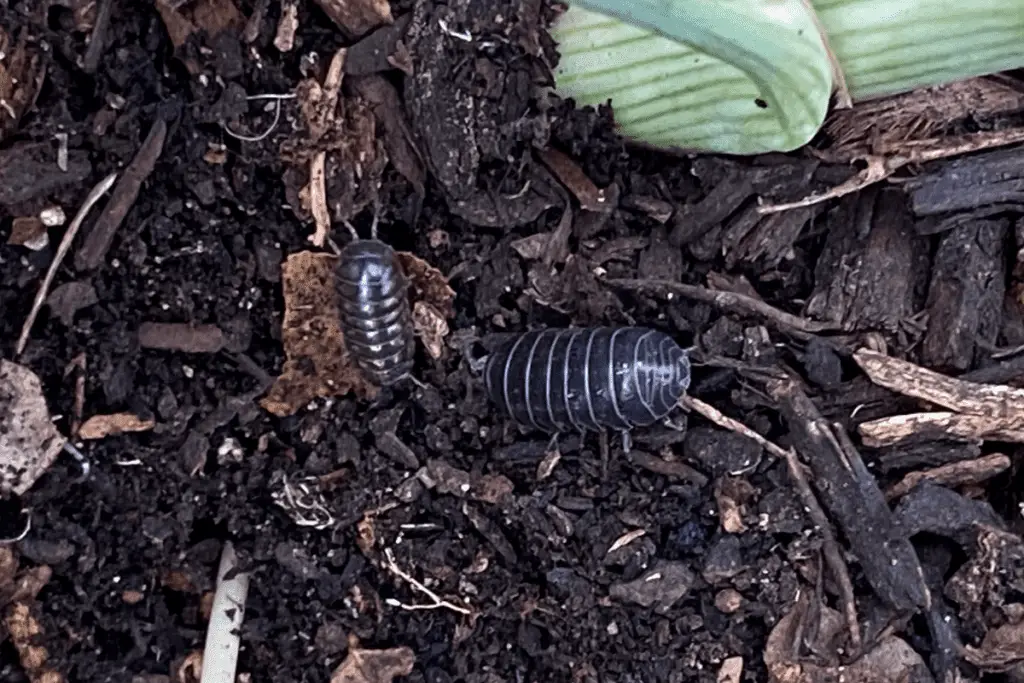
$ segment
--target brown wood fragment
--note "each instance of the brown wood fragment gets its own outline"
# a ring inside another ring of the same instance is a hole
[[[927,299],[928,327],[921,349],[921,359],[928,367],[964,371],[974,364],[978,342],[993,344],[998,333],[1002,318],[1002,307],[1005,290],[1005,244],[1009,226],[1008,219],[974,221],[956,228],[942,236],[935,257]]]
[[[153,125],[133,160],[126,168],[114,188],[107,204],[86,236],[74,259],[75,268],[79,271],[95,269],[102,264],[118,229],[136,200],[144,182],[153,171],[162,151],[167,131],[167,124],[159,118]]]
[[[591,179],[587,176],[576,162],[567,155],[554,148],[548,148],[536,152],[539,158],[558,179],[578,200],[582,209],[590,211],[611,211],[616,208],[605,190],[598,188]]]
[[[215,353],[224,348],[226,342],[224,334],[218,326],[210,324],[193,325],[188,323],[166,323],[146,322],[141,324],[138,333],[139,343],[143,348],[178,351],[189,353]]]
[[[950,377],[907,361],[888,356],[869,349],[860,349],[854,353],[853,358],[874,383],[902,394],[930,402],[953,411],[1006,420],[1013,424],[1024,425],[1024,390],[1006,386],[974,383]]]
[[[734,269],[737,265],[757,262],[761,269],[773,269],[792,254],[794,244],[806,225],[814,216],[817,211],[815,207],[802,208],[774,215],[763,216],[757,212],[756,207],[752,205],[734,221],[724,228],[722,245],[726,258],[726,264],[729,269]]]
[[[877,458],[882,473],[887,474],[897,471],[905,471],[923,468],[935,467],[980,457],[982,441],[978,440],[963,442],[947,440],[936,441],[889,448],[879,451]]]
[[[975,459],[952,463],[931,469],[909,473],[899,482],[888,488],[885,492],[886,499],[890,501],[904,496],[923,480],[949,487],[981,483],[1008,469],[1011,464],[1010,458],[1005,455],[996,453]]]
[[[634,464],[648,471],[673,479],[688,481],[701,488],[707,484],[708,478],[697,470],[683,462],[666,460],[655,455],[640,451],[632,451],[629,457]]]
[[[1024,443],[1024,426],[1008,425],[1005,420],[977,415],[968,415],[949,412],[925,412],[890,417],[862,423],[857,427],[866,446],[876,448],[944,439],[966,441],[987,440]]]
[[[23,29],[12,42],[11,37],[4,28],[0,26],[0,52],[5,56],[0,62],[0,123],[0,142],[17,130],[22,117],[35,103],[46,76],[46,66],[39,49],[30,44],[28,31]]]
[[[131,413],[114,413],[116,414],[98,415],[92,416],[83,423],[78,431],[79,438],[86,440],[94,440],[129,432],[141,432],[151,430],[155,425],[155,421],[151,419],[144,419]]]
[[[909,195],[914,213],[921,216],[967,210],[992,204],[1020,201],[1024,190],[1024,156],[1019,148],[993,150],[986,153],[961,157],[938,166],[930,173],[921,174],[907,180],[903,186]]]
[[[831,321],[848,331],[878,329],[893,332],[917,310],[914,293],[925,276],[927,265],[920,257],[927,253],[927,243],[916,235],[900,191],[871,188],[859,194],[846,197],[828,218],[829,232],[815,268],[815,287],[807,305],[807,313],[813,317]]]

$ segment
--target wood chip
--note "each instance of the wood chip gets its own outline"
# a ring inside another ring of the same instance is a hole
[[[409,281],[410,287],[410,300],[414,305],[418,302],[423,302],[429,304],[448,320],[454,316],[454,303],[455,293],[443,273],[426,261],[409,252],[398,251],[396,255]]]
[[[862,423],[857,427],[865,445],[871,448],[878,448],[945,439],[968,442],[977,439],[1018,443],[1024,443],[1024,427],[1009,427],[1003,420],[976,415],[969,415],[950,412],[930,412],[895,416]]]
[[[609,212],[615,209],[617,203],[609,200],[613,198],[606,190],[598,188],[573,159],[552,147],[544,150],[538,150],[537,154],[543,162],[578,200],[582,209],[589,211],[604,212]]]
[[[104,415],[96,415],[86,420],[81,426],[78,433],[79,438],[86,440],[94,440],[129,432],[141,432],[151,430],[155,425],[155,421],[151,419],[143,419],[131,413],[117,413]]]
[[[891,501],[907,494],[922,481],[928,481],[948,487],[954,487],[981,483],[1009,469],[1011,461],[1008,456],[996,453],[975,459],[952,463],[927,470],[908,473],[901,481],[887,489],[885,493],[887,500]]]
[[[348,654],[345,659],[332,673],[330,683],[391,683],[395,677],[410,675],[415,663],[415,656],[412,649],[404,646],[382,650],[372,650],[360,648],[355,636],[350,636]]]
[[[432,305],[423,301],[418,301],[413,305],[412,318],[415,333],[420,339],[431,358],[436,360],[441,357],[444,346],[444,341],[450,330],[443,314]]]
[[[353,391],[358,397],[369,398],[376,396],[378,389],[365,380],[355,365],[350,361],[341,330],[335,292],[334,269],[338,259],[332,255],[307,251],[290,255],[282,266],[283,291],[285,310],[282,326],[282,337],[286,358],[282,372],[261,402],[264,409],[280,417],[291,415],[317,397],[341,396]]]

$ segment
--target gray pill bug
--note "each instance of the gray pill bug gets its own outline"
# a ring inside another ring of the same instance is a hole
[[[369,239],[360,239],[353,225],[346,223],[354,239],[341,248],[336,273],[336,282],[341,326],[347,348],[356,364],[367,379],[380,386],[390,386],[411,377],[415,352],[415,339],[408,293],[408,280],[394,250],[377,238],[377,221],[375,217]]]
[[[624,446],[628,451],[630,430],[658,422],[667,416],[689,387],[691,379],[690,355],[664,332],[635,326],[546,329],[527,332],[504,343],[489,356],[484,367],[486,393],[503,414],[520,423],[557,436],[560,432],[611,429],[622,433]]]

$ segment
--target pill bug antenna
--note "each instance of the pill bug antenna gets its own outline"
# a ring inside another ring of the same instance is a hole
[[[631,451],[632,444],[632,440],[630,432],[626,430],[622,430],[620,433],[621,437],[622,449],[624,453],[628,455]]]
[[[427,385],[417,378],[410,372],[406,377],[409,381],[419,388],[424,391],[428,389],[428,385]]]
[[[379,214],[375,207],[371,225],[371,239],[378,240]]]
[[[349,233],[353,240],[359,240],[359,236],[357,230],[348,219],[342,221]]]

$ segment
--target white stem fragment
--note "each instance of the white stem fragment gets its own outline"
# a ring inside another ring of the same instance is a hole
[[[234,683],[240,642],[240,632],[249,586],[249,575],[237,570],[238,561],[232,544],[228,540],[224,545],[218,570],[217,584],[206,637],[200,683]]]

